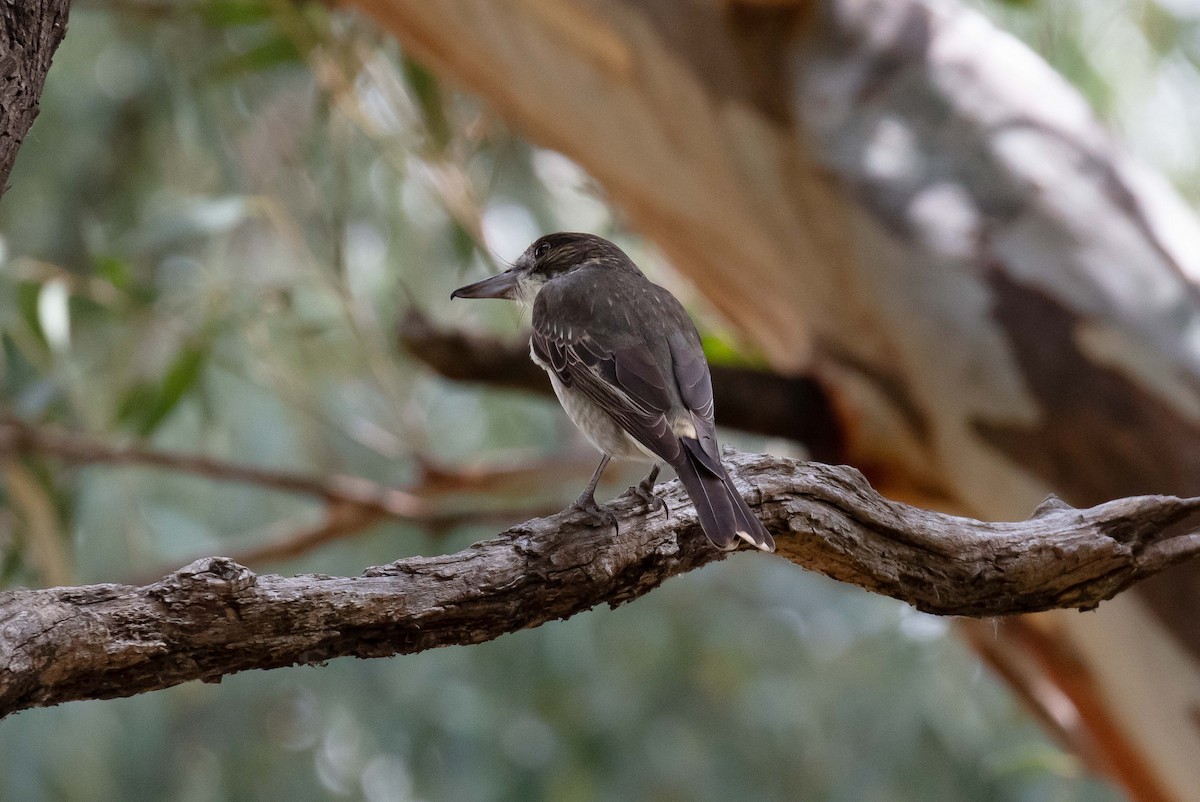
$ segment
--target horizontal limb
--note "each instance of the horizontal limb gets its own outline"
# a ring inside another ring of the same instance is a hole
[[[416,652],[444,645],[477,643],[606,604],[617,605],[644,595],[666,579],[726,557],[708,544],[679,482],[662,485],[670,516],[647,515],[638,499],[621,499],[609,506],[620,522],[620,532],[590,526],[568,513],[531,520],[455,554],[403,559],[353,577],[259,575],[225,557],[205,558],[144,587],[111,584],[0,592],[0,714],[71,700],[127,696],[196,679],[212,682],[237,671],[322,662],[338,656],[374,657]],[[778,557],[938,614],[993,616],[1057,608],[1091,608],[1141,579],[1200,553],[1200,499],[1148,496],[1120,499],[1088,509],[1073,509],[1059,502],[1043,504],[1026,522],[988,523],[915,508],[880,497],[856,470],[768,456],[727,452],[726,464],[745,487],[749,503],[777,539]]]

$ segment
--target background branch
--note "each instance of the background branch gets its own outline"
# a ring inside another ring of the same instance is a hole
[[[842,428],[827,394],[817,381],[807,376],[788,376],[766,370],[717,364],[711,366],[717,424],[753,433],[787,438],[804,444],[814,460],[838,463],[843,458]],[[401,344],[409,353],[446,378],[482,382],[544,395],[553,394],[545,373],[529,359],[527,338],[520,338],[510,343],[486,336],[438,326],[418,311],[410,311],[403,320],[399,335]]]
[[[416,494],[383,486],[360,477],[340,475],[325,477],[262,468],[199,455],[114,445],[81,434],[54,427],[30,425],[10,419],[0,424],[0,454],[47,454],[72,463],[155,466],[194,474],[215,480],[245,483],[279,491],[318,497],[332,503],[351,505],[391,517],[403,519],[419,519],[437,514]]]
[[[574,513],[532,520],[453,555],[408,558],[349,577],[258,575],[227,558],[205,558],[148,586],[106,585],[0,593],[0,713],[76,699],[125,696],[197,679],[212,681],[235,671],[324,661],[338,656],[370,657],[416,652],[442,645],[476,643],[605,604],[616,605],[643,595],[669,577],[725,557],[708,546],[678,482],[662,486],[670,515],[645,514],[637,500],[623,499],[612,505],[621,530],[591,526]],[[1200,553],[1200,535],[1194,532],[1200,500],[1160,496],[1127,498],[1079,511],[1052,498],[1021,523],[985,523],[910,507],[879,496],[855,469],[729,452],[726,464],[750,486],[749,499],[778,540],[779,555],[800,565],[903,600],[931,613],[985,616],[1067,607],[1091,608],[1148,575]]]
[[[264,543],[247,547],[230,558],[237,563],[253,565],[292,559],[301,556],[332,542],[354,536],[384,519],[384,515],[375,510],[347,504],[335,504],[329,506],[323,519],[317,523],[305,526],[297,525]],[[526,505],[519,509],[473,509],[461,511],[448,510],[422,519],[418,522],[432,534],[439,534],[460,525],[510,521],[515,517],[526,515],[548,516],[562,508],[562,504]]]
[[[453,510],[431,500],[451,494],[498,494],[529,493],[546,487],[546,476],[585,478],[594,466],[592,460],[543,460],[503,466],[478,466],[451,469],[423,463],[418,481],[406,489],[391,488],[362,477],[346,475],[321,476],[258,467],[207,456],[112,444],[81,433],[50,426],[36,426],[10,419],[0,424],[0,456],[41,454],[74,463],[158,467],[197,475],[216,481],[241,483],[277,491],[321,498],[336,512],[330,517],[343,522],[332,527],[344,530],[347,521],[379,520],[384,517],[442,527],[470,521],[493,519],[503,511]],[[269,545],[261,553],[295,557],[294,545],[280,551]],[[545,508],[525,508],[526,514],[537,514]]]
[[[159,467],[202,476],[216,481],[237,482],[283,492],[319,497],[326,502],[325,518],[315,524],[290,526],[267,542],[236,552],[232,558],[239,563],[256,564],[294,558],[328,543],[354,535],[386,518],[419,524],[436,531],[467,523],[509,520],[517,516],[547,515],[561,508],[560,504],[527,504],[517,509],[473,506],[469,509],[455,509],[436,499],[453,494],[529,495],[547,487],[547,478],[579,477],[582,482],[593,467],[592,460],[543,460],[513,465],[452,469],[423,463],[418,481],[405,490],[383,486],[362,477],[339,475],[327,477],[261,468],[205,456],[110,444],[83,434],[56,427],[31,425],[12,418],[0,425],[0,456],[40,454],[76,463]]]

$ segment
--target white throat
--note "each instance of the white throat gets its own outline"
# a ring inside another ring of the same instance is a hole
[[[538,293],[546,282],[545,277],[536,274],[532,274],[524,277],[518,281],[515,295],[515,299],[525,311],[531,310],[535,299]]]

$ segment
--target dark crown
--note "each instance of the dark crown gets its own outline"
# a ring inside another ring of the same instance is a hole
[[[526,249],[525,257],[529,260],[531,270],[547,276],[557,275],[587,264],[616,268],[637,269],[627,255],[615,244],[601,237],[587,233],[559,232],[541,237]]]

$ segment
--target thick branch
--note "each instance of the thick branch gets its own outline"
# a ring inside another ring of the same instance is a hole
[[[814,459],[828,462],[841,460],[844,455],[840,423],[825,391],[817,381],[808,376],[788,376],[766,370],[715,364],[711,368],[716,416],[718,424],[753,433],[787,438],[805,444]],[[400,342],[409,353],[441,375],[456,380],[477,381],[550,396],[552,390],[544,372],[529,359],[527,338],[510,344],[489,337],[439,327],[415,310],[406,316],[400,329]]]
[[[708,545],[677,481],[662,487],[671,514],[644,514],[639,502],[626,498],[612,504],[621,528],[593,527],[573,513],[532,520],[453,555],[407,558],[351,577],[257,575],[226,558],[207,558],[142,588],[113,584],[0,593],[0,714],[77,699],[126,696],[195,679],[214,681],[234,671],[319,662],[340,656],[376,657],[489,640],[505,633],[570,616],[602,603],[616,605],[643,595],[668,578],[724,557]],[[730,454],[726,464],[751,486],[748,498],[779,541],[779,555],[806,567],[942,614],[988,616],[1064,607],[1092,608],[1142,578],[1200,552],[1199,499],[1151,496],[1123,499],[1080,511],[1051,499],[1023,523],[986,523],[922,510],[881,498],[855,470],[760,455]]]

